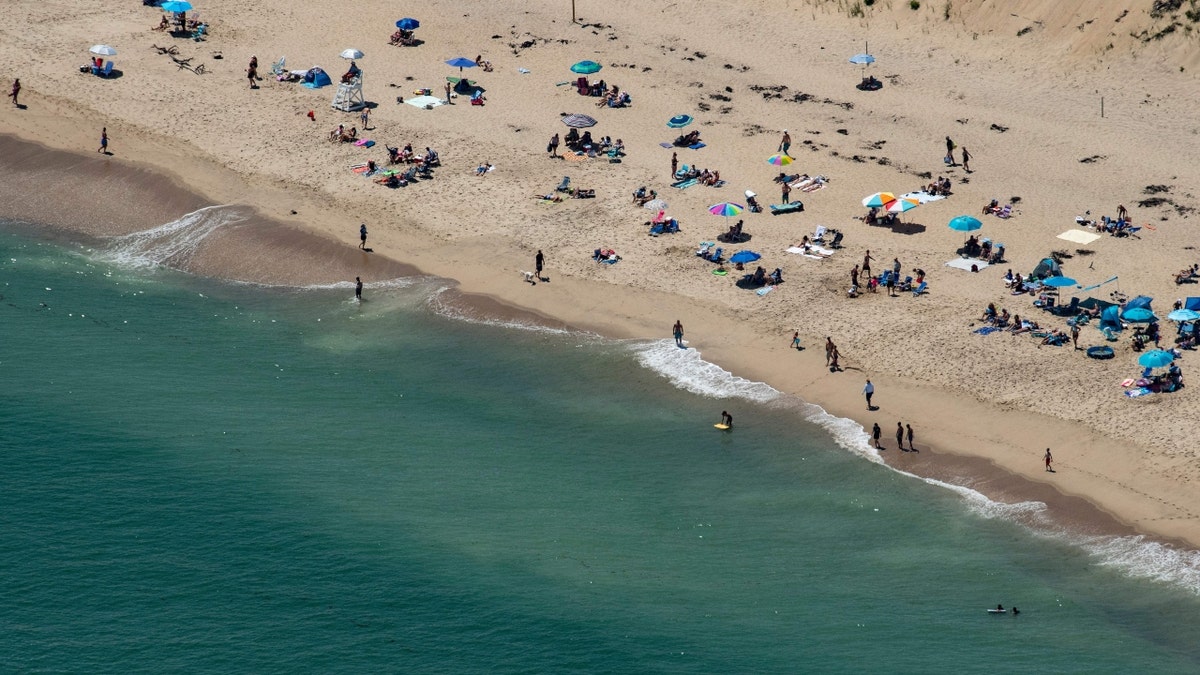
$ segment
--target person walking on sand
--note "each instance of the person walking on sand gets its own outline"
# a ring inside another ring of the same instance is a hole
[[[913,439],[914,433],[911,424],[906,424],[906,435],[910,451],[915,451],[915,447],[913,444]]]
[[[100,142],[100,146],[97,152],[103,154],[107,154],[107,151],[109,139],[107,132],[106,127],[103,127]]]
[[[881,432],[881,428],[877,422],[873,426],[872,435],[875,449],[883,449],[880,443]]]
[[[550,140],[547,147],[547,151],[551,157],[558,157],[557,150],[559,146],[560,141],[559,134],[555,133]]]
[[[680,320],[677,320],[672,328],[675,341],[677,347],[684,348],[683,339],[684,332],[682,324]]]
[[[899,448],[904,452],[904,430],[902,422],[897,423],[896,437],[897,443]]]
[[[962,164],[965,172],[971,173],[969,166],[969,161],[972,157],[965,146],[961,149],[962,155]]]
[[[863,390],[867,405],[868,411],[875,410],[871,402],[875,389],[873,383],[868,379]]]
[[[1071,327],[1071,337],[1075,351],[1079,350],[1078,344],[1078,340],[1080,332],[1079,324],[1073,324]]]
[[[868,278],[872,277],[870,262],[873,258],[870,253],[868,249],[865,253],[862,265],[861,270],[862,275]]]
[[[791,346],[797,350],[801,350],[802,349],[800,336],[798,330],[794,332],[791,342]]]
[[[538,281],[543,281],[542,273],[544,264],[544,256],[541,250],[539,249],[536,254],[535,259],[535,274]]]
[[[1050,472],[1054,472],[1052,465],[1053,460],[1050,448],[1047,448],[1045,452],[1044,457],[1045,471]]]
[[[677,152],[673,152],[671,160],[671,174],[673,178],[677,175],[679,162],[678,163],[678,159]]]
[[[11,88],[9,96],[12,100],[15,107],[20,107],[18,100],[19,95],[21,88],[21,86],[19,78],[16,78]]]
[[[367,228],[364,221],[360,226],[360,232],[359,230],[360,238],[360,249],[365,250],[368,233]]]
[[[360,114],[360,120],[364,131],[368,130],[369,128],[370,109],[365,107],[364,107]]]
[[[825,346],[826,352],[826,364],[827,368],[830,365],[833,353],[836,348],[830,337],[827,337],[827,341]]]
[[[956,147],[956,145],[949,136],[945,136],[946,146],[946,164],[953,166],[953,151]]]
[[[785,156],[790,157],[789,151],[791,143],[791,138],[788,130],[784,129],[780,145],[779,146],[779,152]]]
[[[361,281],[361,277],[356,277],[355,294],[355,300],[361,302],[362,296],[363,282]]]
[[[256,83],[257,75],[257,57],[253,55],[246,70],[249,83],[249,88],[254,89],[258,88]]]

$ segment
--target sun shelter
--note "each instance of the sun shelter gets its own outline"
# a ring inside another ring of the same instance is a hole
[[[302,86],[313,89],[331,85],[331,80],[327,73],[319,67],[314,67],[306,71],[302,77]]]
[[[1185,301],[1184,308],[1193,310],[1200,311],[1200,297],[1188,297]]]
[[[1122,326],[1120,318],[1120,307],[1116,305],[1111,305],[1102,310],[1100,318],[1099,328],[1102,330],[1109,329],[1115,332],[1122,331]]]
[[[1030,276],[1041,279],[1051,276],[1062,276],[1061,266],[1052,258],[1044,258],[1034,269]]]

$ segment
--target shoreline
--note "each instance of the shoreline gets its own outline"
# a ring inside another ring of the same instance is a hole
[[[896,10],[897,24],[872,36],[871,45],[888,53],[885,89],[865,96],[847,85],[844,56],[861,47],[862,28],[833,14],[757,3],[710,5],[678,34],[668,20],[699,4],[661,10],[664,27],[648,25],[635,3],[607,5],[605,24],[569,25],[545,3],[533,2],[515,26],[504,7],[481,7],[462,22],[478,30],[425,26],[428,49],[404,51],[368,42],[361,26],[369,18],[383,23],[385,8],[363,8],[363,17],[336,17],[300,58],[339,53],[346,35],[364,39],[376,101],[411,90],[408,79],[440,77],[442,50],[484,51],[498,66],[488,77],[488,107],[456,105],[425,112],[380,103],[373,113],[379,143],[434,143],[447,161],[435,182],[388,192],[348,172],[346,164],[367,158],[363,151],[320,139],[330,123],[353,118],[328,111],[328,96],[268,81],[249,93],[234,61],[298,49],[281,28],[258,19],[270,10],[215,6],[209,43],[180,47],[198,58],[223,49],[229,57],[198,78],[151,52],[146,7],[113,8],[103,21],[120,35],[122,78],[107,81],[71,72],[69,56],[27,65],[22,111],[0,117],[0,131],[61,149],[95,147],[92,134],[106,123],[116,155],[21,156],[22,182],[1,166],[15,214],[47,212],[59,222],[88,223],[90,237],[153,228],[209,203],[247,205],[255,215],[187,254],[194,272],[252,282],[314,283],[422,273],[455,280],[455,294],[530,317],[620,338],[667,337],[673,320],[682,318],[690,345],[724,369],[811,401],[836,416],[891,430],[898,419],[915,424],[918,444],[945,450],[893,458],[899,467],[961,454],[985,462],[964,472],[998,470],[1088,501],[1139,531],[1200,548],[1200,513],[1188,505],[1196,479],[1191,389],[1141,402],[1124,401],[1115,385],[1132,369],[1124,362],[1105,365],[1062,350],[1036,350],[1027,338],[972,336],[973,319],[990,300],[1027,312],[1028,298],[1011,299],[997,282],[1001,268],[970,275],[941,266],[962,238],[937,224],[994,197],[1023,196],[1017,219],[989,222],[985,231],[1008,240],[1013,269],[1026,270],[1053,249],[1073,255],[1069,270],[1088,282],[1119,274],[1126,290],[1157,294],[1160,308],[1176,293],[1162,273],[1194,261],[1187,224],[1197,171],[1182,162],[1164,163],[1145,150],[1164,135],[1174,139],[1182,158],[1197,144],[1187,120],[1190,101],[1171,97],[1183,75],[1166,56],[1088,65],[1078,72],[1041,72],[1034,52],[1009,54],[1011,18],[992,16],[994,32],[971,38],[969,55],[953,47],[967,29],[952,21],[944,35],[930,14]],[[796,136],[797,169],[831,176],[829,187],[806,198],[807,212],[795,217],[746,216],[756,247],[789,279],[782,289],[760,299],[708,274],[690,251],[725,225],[704,213],[710,202],[737,197],[744,188],[775,192],[762,157],[785,127]],[[620,165],[551,161],[540,151],[558,114],[592,103],[554,85],[564,64],[594,53],[638,103],[623,112],[583,107],[635,151]],[[1145,184],[1166,188],[1167,202],[1133,209],[1154,231],[1139,241],[1103,240],[1085,254],[1054,238],[1076,211],[1111,208],[1096,198],[1136,204]],[[865,191],[916,187],[924,168],[954,176],[953,200],[922,207],[913,229],[890,232],[851,220]],[[711,148],[681,159],[720,168],[732,183],[724,192],[666,190],[665,112],[693,111]],[[869,246],[882,267],[893,257],[930,271],[932,292],[922,299],[844,298],[845,274]],[[800,73],[713,29],[745,10],[781,45],[800,22],[811,36],[794,50],[814,66]],[[649,216],[623,202],[639,183],[665,189],[688,235],[648,239],[639,224]],[[823,263],[781,253],[819,223],[844,229],[848,250]],[[542,206],[528,199],[568,173],[602,198]],[[941,167],[933,155],[947,130],[971,145],[977,173]],[[1076,29],[1074,16],[1026,39],[1049,49],[1056,37],[1086,33],[1085,41],[1105,40],[1102,27]],[[1107,121],[1078,105],[1096,88],[1078,73],[1112,85]],[[532,287],[519,279],[537,249],[546,249],[551,283]],[[843,347],[846,372],[828,374],[818,352],[826,334]],[[595,246],[615,246],[626,261],[599,267],[587,259]],[[879,413],[864,415],[860,387],[867,376],[876,384]],[[48,43],[73,45],[72,27],[47,23]],[[373,255],[356,250],[358,222],[369,222]],[[1041,452],[1053,447],[1059,474],[1041,472]],[[297,7],[291,21],[325,19],[319,8]],[[470,168],[490,158],[499,170],[477,179]],[[802,331],[806,351],[785,350],[793,329]],[[1136,71],[1145,92],[1116,86]],[[995,91],[1024,90],[998,106]],[[109,211],[123,218],[71,219]],[[304,113],[315,107],[321,122],[309,122]],[[781,86],[791,98],[770,97]]]
[[[239,223],[202,242],[185,266],[167,265],[186,272],[220,280],[295,286],[341,280],[356,271],[370,269],[391,278],[429,276],[426,271],[378,253],[364,254],[342,242],[255,214],[250,217],[251,228]],[[1038,501],[1046,506],[1038,527],[1057,527],[1074,534],[1119,537],[1140,534],[1171,546],[1200,548],[1198,543],[1148,527],[1140,527],[1082,495],[1068,492],[1053,483],[1035,480],[983,456],[954,452],[953,430],[923,428],[918,421],[917,452],[897,453],[894,447],[879,453],[880,460],[897,471],[973,490],[1003,505]],[[486,283],[485,279],[445,279],[452,285],[440,297],[468,320],[521,324],[587,332],[614,339],[647,339],[653,337],[643,318],[625,317],[618,323],[578,317],[578,321],[558,320],[552,308],[524,306],[511,298],[468,287]],[[743,377],[762,382],[834,416],[863,426],[864,435],[869,424],[849,409],[858,392],[846,397],[812,381],[800,383],[795,369],[747,376],[763,367],[720,348],[704,346],[704,359]],[[58,201],[54,229],[40,232],[57,241],[95,245],[107,238],[155,227],[146,217],[123,220],[119,229],[111,219],[100,219],[98,229],[90,231],[64,225],[87,214],[104,215],[93,203]],[[208,202],[204,198],[183,188],[167,176],[158,175],[139,198],[152,201],[165,197],[159,205],[167,212]],[[46,147],[38,162],[44,167],[59,161],[75,166],[88,157]],[[802,352],[764,343],[758,346],[776,357],[802,357],[807,362],[817,357],[818,348],[808,347]],[[892,396],[898,388],[912,398],[930,393],[876,376],[878,391]],[[23,149],[9,155],[29,159],[32,142],[0,135],[0,150]],[[571,292],[589,293],[588,282],[566,278],[548,283],[568,286]],[[858,382],[853,364],[829,380]],[[147,168],[123,166],[109,172],[108,181],[125,170],[143,177]],[[677,309],[694,317],[703,310],[686,307],[686,299],[658,298],[654,301],[681,300]],[[920,419],[920,405],[903,407],[907,419]],[[720,324],[725,318],[714,314],[705,323]],[[706,335],[695,343],[724,342]],[[884,437],[885,447],[890,446],[890,427]],[[285,261],[262,266],[263,259]],[[141,213],[160,214],[159,210],[150,209]],[[31,220],[28,213],[19,220]]]

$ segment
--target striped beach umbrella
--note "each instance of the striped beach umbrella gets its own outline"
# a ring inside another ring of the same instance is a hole
[[[888,192],[880,192],[867,197],[863,199],[862,203],[864,207],[884,208],[896,200],[896,196],[892,193]]]
[[[745,207],[735,203],[727,202],[723,202],[712,206],[708,209],[709,213],[714,215],[726,217],[737,215],[743,212]]]
[[[790,164],[794,161],[790,156],[783,154],[777,154],[768,158],[768,164],[775,166],[785,166]]]

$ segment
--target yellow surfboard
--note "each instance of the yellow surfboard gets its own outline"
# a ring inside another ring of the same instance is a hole
[[[731,428],[729,425],[723,424],[714,424],[714,427],[721,430],[728,430]]]

